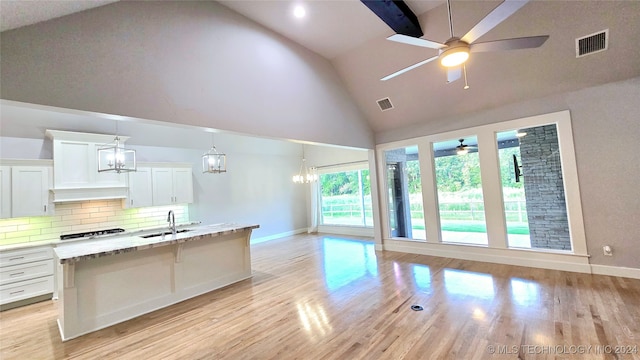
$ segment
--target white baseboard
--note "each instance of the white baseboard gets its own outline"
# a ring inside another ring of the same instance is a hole
[[[275,234],[267,236],[255,238],[251,238],[250,242],[251,244],[255,244],[280,238],[308,232],[306,228],[301,228],[303,229],[298,229],[290,231]]]
[[[585,273],[591,273],[591,268],[588,262],[588,257],[571,254],[551,253],[546,253],[515,249],[502,249],[472,246],[431,243],[411,241],[386,240],[383,245],[385,250],[411,253],[476,261],[521,266]]]
[[[635,268],[619,267],[602,265],[592,264],[591,269],[593,274],[614,276],[632,278],[636,279],[640,279],[640,268]]]
[[[353,236],[370,237],[374,236],[373,228],[358,227],[346,226],[333,226],[321,225],[317,227],[319,233],[323,233],[341,235]]]

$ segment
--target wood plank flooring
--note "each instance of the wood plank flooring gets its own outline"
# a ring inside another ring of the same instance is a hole
[[[391,252],[375,252],[371,242],[340,236],[300,235],[252,245],[254,278],[67,342],[61,342],[56,322],[57,312],[54,300],[0,312],[0,359],[392,359],[640,359],[640,280],[555,271]],[[414,304],[423,306],[423,311],[410,310]]]

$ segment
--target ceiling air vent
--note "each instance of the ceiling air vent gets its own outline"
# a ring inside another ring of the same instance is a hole
[[[381,111],[384,111],[389,110],[394,108],[393,105],[388,97],[376,101]]]
[[[606,50],[608,47],[608,29],[602,31],[576,39],[576,56],[577,58],[581,57]]]

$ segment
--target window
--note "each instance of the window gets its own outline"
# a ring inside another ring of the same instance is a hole
[[[488,245],[487,230],[485,221],[484,204],[477,140],[475,136],[470,136],[463,139],[456,139],[434,143],[435,172],[436,178],[442,242],[462,243],[484,245]]]
[[[550,249],[555,250],[572,250],[569,230],[557,128],[556,123],[541,126],[522,128],[517,130],[497,133],[505,214],[509,247]]]
[[[386,175],[388,198],[388,209],[390,236],[398,238],[421,239],[426,239],[422,193],[422,188],[418,150],[417,145],[385,151]]]
[[[454,255],[461,249],[457,245],[480,245],[495,249],[525,249],[540,252],[540,260],[555,264],[557,255],[568,263],[583,267],[587,252],[569,110],[535,116],[378,145],[378,165],[381,177],[379,184],[383,222],[385,247],[391,250],[422,252],[426,249]],[[497,258],[481,248],[473,248],[472,253],[493,261]],[[510,256],[529,261],[531,252],[509,251]],[[424,239],[428,240],[423,243],[401,243],[395,240]],[[567,252],[580,257],[565,256]]]
[[[353,169],[351,168],[343,171],[329,170],[319,175],[320,206],[321,204],[320,221],[320,225],[334,225],[368,227],[373,227],[373,221],[371,195],[371,191],[368,166],[367,164],[363,164]]]

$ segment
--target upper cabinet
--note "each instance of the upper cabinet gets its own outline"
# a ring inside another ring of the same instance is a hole
[[[52,168],[50,160],[1,160],[0,173],[0,218],[35,216],[43,216],[50,215],[52,211],[49,194]]]
[[[100,147],[110,143],[114,140],[114,135],[92,134],[53,130],[47,130],[45,134],[53,140],[54,174],[54,185],[52,191],[54,195],[54,202],[67,201],[76,201],[98,199],[127,198],[126,173],[98,173],[97,151]],[[121,144],[129,138],[120,136]]]
[[[39,216],[49,215],[49,168],[37,166],[14,166],[11,170],[12,194],[12,217]]]
[[[149,167],[138,167],[136,172],[131,172],[128,174],[129,188],[129,195],[125,204],[127,208],[131,208],[148,207],[153,205],[152,178],[152,169]]]
[[[153,205],[157,206],[184,203],[193,203],[193,188],[192,169],[190,165],[167,168],[152,168],[153,198]]]
[[[0,166],[0,218],[7,218],[11,217],[11,166]]]
[[[193,203],[193,187],[192,168],[191,164],[185,163],[145,163],[140,165],[137,171],[128,174],[129,195],[125,203],[126,208],[134,208],[152,206],[158,206],[189,203]]]

